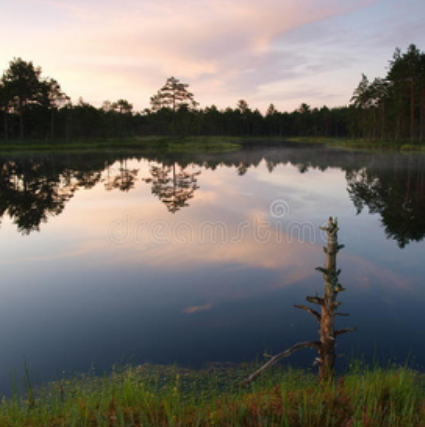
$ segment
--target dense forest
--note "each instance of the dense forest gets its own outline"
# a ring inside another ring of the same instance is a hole
[[[55,79],[43,77],[41,68],[19,58],[12,60],[0,80],[0,139],[7,140],[29,139],[42,140],[67,140],[87,138],[125,137],[151,135],[177,135],[288,136],[343,137],[364,138],[370,140],[400,140],[423,141],[425,136],[425,54],[412,44],[405,53],[397,48],[389,65],[387,76],[370,81],[364,74],[354,93],[349,106],[313,108],[304,103],[293,112],[279,112],[272,103],[264,114],[249,106],[245,100],[239,100],[234,108],[218,109],[215,105],[200,109],[188,86],[172,76],[150,100],[151,108],[136,112],[129,101],[122,99],[115,102],[105,101],[101,108],[96,108],[82,99],[75,103],[63,92],[59,83]]]

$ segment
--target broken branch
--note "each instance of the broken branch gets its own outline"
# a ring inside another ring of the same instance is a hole
[[[302,305],[294,305],[294,307],[304,310],[315,317],[318,322],[322,321],[321,320],[321,315],[316,311],[306,306]]]
[[[308,302],[320,305],[324,305],[324,299],[319,297],[315,297],[307,296],[306,299]]]
[[[320,349],[320,342],[316,341],[310,341],[308,342],[303,342],[296,344],[285,351],[274,356],[267,362],[256,371],[245,379],[241,384],[248,384],[254,380],[258,376],[263,373],[266,369],[272,366],[276,363],[281,359],[289,356],[296,351],[303,348],[313,348]]]
[[[345,328],[340,330],[336,330],[334,333],[335,337],[343,334],[356,331],[357,329],[356,327],[353,327],[349,328]]]

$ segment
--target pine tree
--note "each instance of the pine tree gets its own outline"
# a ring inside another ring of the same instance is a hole
[[[188,90],[189,85],[181,82],[174,77],[169,77],[164,86],[150,99],[153,112],[154,111],[158,111],[164,108],[170,109],[175,113],[179,109],[183,107],[190,109],[195,108],[199,104],[194,99],[194,95],[190,92]]]
[[[194,99],[193,93],[189,92],[188,89],[189,85],[181,82],[173,76],[167,79],[165,84],[150,100],[153,112],[158,112],[164,109],[171,110],[173,115],[172,130],[172,134],[175,135],[176,127],[176,116],[179,111],[190,111],[196,108],[198,104]]]

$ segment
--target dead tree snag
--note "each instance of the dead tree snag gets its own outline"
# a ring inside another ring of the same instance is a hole
[[[349,316],[345,313],[338,313],[337,310],[341,302],[336,301],[338,293],[345,290],[339,282],[338,278],[341,271],[337,269],[337,254],[344,246],[338,244],[338,231],[339,229],[337,219],[330,217],[326,227],[321,227],[322,230],[326,232],[327,240],[327,244],[323,249],[326,256],[325,267],[318,267],[317,270],[323,274],[324,288],[324,292],[322,297],[317,296],[307,296],[306,300],[311,303],[319,306],[319,310],[315,310],[305,305],[295,305],[295,307],[305,311],[314,317],[319,324],[319,341],[303,342],[295,345],[283,352],[270,358],[270,360],[259,369],[244,380],[244,383],[249,383],[268,368],[272,366],[282,358],[290,355],[296,351],[303,348],[312,348],[317,350],[319,354],[315,361],[319,368],[319,377],[321,382],[326,383],[334,379],[334,367],[336,358],[335,349],[335,341],[338,336],[356,330],[356,328],[347,328],[339,330],[335,330],[335,316]]]

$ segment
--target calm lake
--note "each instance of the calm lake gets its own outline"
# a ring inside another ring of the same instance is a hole
[[[345,354],[345,364],[352,355],[402,363],[409,359],[415,367],[425,370],[425,156],[418,154],[362,153],[312,146],[245,146],[242,150],[223,154],[177,154],[172,157],[148,152],[116,151],[46,154],[2,154],[0,161],[0,389],[6,389],[14,372],[21,372],[24,358],[35,381],[40,382],[76,372],[109,370],[113,364],[140,363],[202,365],[208,362],[252,362],[264,352],[279,352],[300,341],[317,338],[317,322],[293,304],[305,304],[305,296],[322,292],[322,275],[314,270],[324,262],[324,235],[319,229],[331,215],[337,216],[341,228],[338,239],[346,246],[339,254],[340,280],[347,291],[340,294],[341,310],[352,316],[338,318],[338,327],[358,326],[357,332],[339,337],[338,351]],[[316,354],[306,349],[283,362],[308,367]]]

